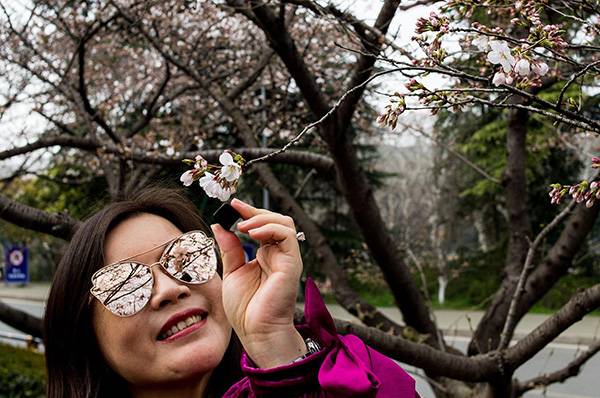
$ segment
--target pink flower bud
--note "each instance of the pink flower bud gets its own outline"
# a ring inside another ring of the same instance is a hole
[[[531,67],[533,73],[539,76],[543,76],[548,72],[549,68],[547,64],[543,62],[539,63],[533,63]]]
[[[527,76],[530,72],[530,65],[529,61],[523,58],[519,60],[516,64],[514,68],[517,73],[522,76]]]
[[[596,189],[598,187],[599,183],[597,181],[593,181],[592,183],[591,181],[590,188],[591,189]]]
[[[506,75],[502,72],[497,72],[494,76],[492,82],[495,86],[498,86],[502,84],[506,84]]]
[[[587,200],[585,205],[586,205],[587,208],[591,208],[594,204],[594,198],[591,198]]]

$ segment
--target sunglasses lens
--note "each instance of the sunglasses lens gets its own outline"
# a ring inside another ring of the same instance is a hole
[[[96,272],[92,278],[93,286],[91,290],[92,294],[102,302],[110,311],[119,316],[130,316],[138,312],[146,305],[150,298],[152,290],[152,277],[151,270],[143,264],[132,262],[124,262],[105,267]]]
[[[161,261],[167,271],[174,277],[182,281],[195,284],[199,284],[207,282],[213,277],[216,272],[217,264],[217,259],[214,240],[201,231],[194,231],[183,235],[169,246],[164,253]]]

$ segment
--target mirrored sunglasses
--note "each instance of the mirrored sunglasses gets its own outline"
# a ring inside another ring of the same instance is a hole
[[[91,279],[92,283],[91,294],[95,297],[109,310],[115,315],[123,317],[131,316],[142,310],[150,300],[154,283],[152,267],[159,265],[171,277],[186,284],[199,285],[207,282],[216,274],[217,264],[216,246],[213,238],[208,237],[203,231],[191,231],[163,244],[167,245],[158,262],[149,265],[127,259],[107,265],[95,272]]]

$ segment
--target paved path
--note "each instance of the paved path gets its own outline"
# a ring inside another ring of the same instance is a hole
[[[49,292],[50,287],[50,283],[30,283],[26,286],[14,285],[10,284],[10,285],[0,282],[0,298],[22,299],[32,301],[40,301],[45,302]]]
[[[454,336],[462,336],[467,337],[472,335],[472,332],[476,327],[483,315],[483,311],[439,310],[434,312],[439,327],[444,331],[444,335],[451,337]],[[555,342],[575,344],[589,344],[597,338],[600,338],[600,317],[596,316],[587,316],[562,333]],[[540,314],[527,314],[518,325],[516,329],[515,338],[518,339],[527,334],[538,326],[543,322],[550,317],[550,315]],[[328,308],[333,317],[343,320],[359,322],[358,320],[337,304],[330,304]],[[381,312],[396,322],[402,322],[401,314],[397,308],[386,307],[380,308]]]

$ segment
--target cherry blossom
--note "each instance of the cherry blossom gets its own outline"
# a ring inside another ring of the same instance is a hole
[[[484,35],[480,35],[473,39],[472,44],[477,47],[480,51],[487,51],[489,47],[489,43],[490,41],[488,37]]]
[[[219,158],[219,160],[223,166],[221,169],[221,176],[229,182],[235,181],[241,176],[242,170],[241,166],[236,162],[234,160],[232,155],[228,152],[224,152]]]
[[[544,62],[532,62],[531,67],[532,72],[537,75],[540,76],[545,76],[549,69],[548,65]]]
[[[530,68],[530,64],[528,60],[524,58],[523,58],[518,61],[517,62],[514,67],[515,68],[515,72],[522,76],[528,76],[531,70]]]
[[[188,170],[181,175],[180,180],[182,182],[184,186],[191,186],[191,185],[194,181],[194,170]]]
[[[489,42],[490,48],[493,50],[488,53],[487,58],[492,64],[500,64],[506,73],[510,72],[513,66],[516,62],[515,58],[512,56],[511,51],[506,42],[502,41],[498,41],[494,40]]]
[[[242,167],[245,162],[242,156],[231,151],[227,150],[220,155],[219,160],[222,165],[218,166],[209,164],[207,160],[198,154],[194,159],[185,159],[184,164],[193,165],[193,169],[188,170],[181,175],[180,180],[185,186],[190,186],[194,181],[198,180],[200,185],[208,196],[213,198],[217,198],[222,201],[227,201],[236,191],[239,180],[242,174]]]
[[[509,75],[502,72],[503,71],[498,71],[494,76],[492,82],[494,85],[498,86],[502,84],[510,84],[513,82],[513,78]]]

